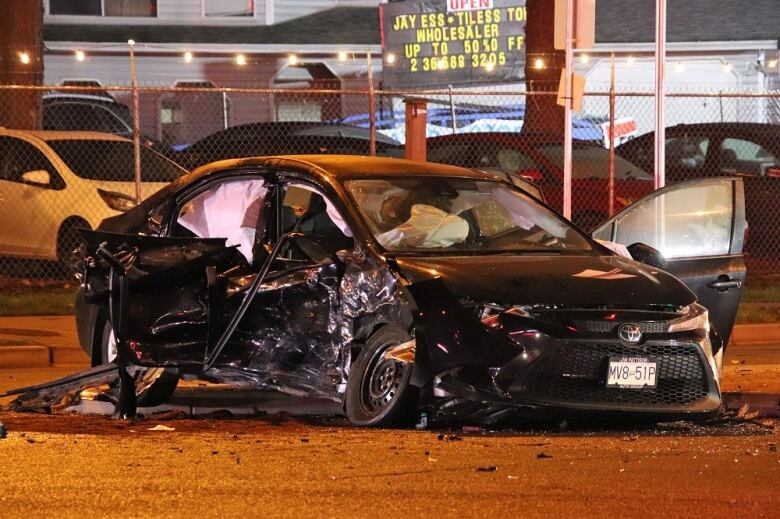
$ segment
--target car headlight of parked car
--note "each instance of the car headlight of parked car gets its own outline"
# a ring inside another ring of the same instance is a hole
[[[133,208],[137,205],[135,199],[132,197],[123,193],[105,190],[98,188],[98,193],[105,203],[112,209],[121,212],[125,212]]]

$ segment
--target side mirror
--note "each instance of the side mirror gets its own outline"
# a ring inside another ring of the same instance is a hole
[[[521,169],[516,172],[516,176],[517,175],[529,181],[533,182],[537,182],[543,180],[543,176],[541,172],[537,169]]]
[[[650,246],[640,242],[628,246],[627,249],[634,260],[662,269],[667,268],[667,262],[662,253],[656,249]]]
[[[29,171],[22,174],[21,179],[26,182],[34,184],[43,185],[49,185],[51,180],[50,174],[44,170],[35,170],[33,171]]]

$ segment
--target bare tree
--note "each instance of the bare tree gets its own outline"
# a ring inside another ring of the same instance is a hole
[[[526,60],[525,73],[528,92],[557,92],[561,71],[565,63],[565,52],[554,49],[554,0],[526,0],[528,16],[526,27]],[[525,119],[522,129],[522,133],[543,133],[563,139],[564,127],[563,107],[556,105],[556,94],[527,96]]]
[[[42,0],[0,0],[0,126],[24,129],[35,129],[40,127],[41,113],[40,91],[36,91],[1,88],[7,85],[43,85],[43,5]]]

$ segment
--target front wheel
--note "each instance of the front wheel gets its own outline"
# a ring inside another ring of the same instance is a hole
[[[398,327],[387,325],[375,332],[368,340],[350,369],[345,400],[346,413],[351,423],[360,426],[391,427],[405,426],[413,424],[418,410],[419,390],[410,384],[413,365],[383,358],[388,349],[409,340],[409,335]]]
[[[180,376],[175,370],[160,368],[148,368],[141,371],[135,378],[137,405],[141,407],[152,407],[166,403],[175,392]],[[101,356],[103,364],[117,361],[117,344],[111,323],[107,320],[104,325],[101,344]]]

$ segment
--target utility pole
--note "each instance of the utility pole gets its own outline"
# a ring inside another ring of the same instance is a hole
[[[43,84],[43,0],[1,0],[0,5],[0,126],[22,129],[39,129],[41,124],[41,92],[36,90],[10,89],[2,88],[8,85],[24,85],[39,86]]]

